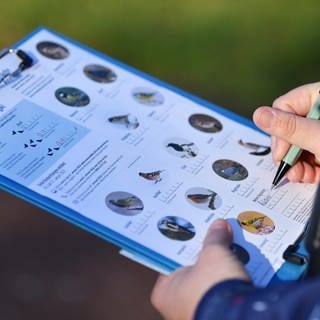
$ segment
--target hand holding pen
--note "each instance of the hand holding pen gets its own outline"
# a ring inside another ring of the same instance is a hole
[[[318,115],[318,111],[310,117],[311,107],[320,104],[320,82],[299,87],[291,91],[275,100],[272,107],[260,107],[254,112],[253,119],[256,125],[265,132],[271,135],[271,146],[274,161],[278,164],[285,159],[289,149],[292,145],[296,146],[297,150],[292,151],[293,146],[289,154],[290,158],[289,168],[288,172],[285,172],[288,179],[293,182],[316,183],[320,181],[320,123]],[[297,155],[296,159],[292,159],[292,154]]]

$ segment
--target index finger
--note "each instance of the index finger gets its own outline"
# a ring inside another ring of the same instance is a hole
[[[278,109],[289,112],[294,113],[301,116],[305,116],[309,111],[312,105],[317,98],[319,94],[320,88],[320,82],[303,85],[296,88],[281,96],[274,101],[272,107]]]

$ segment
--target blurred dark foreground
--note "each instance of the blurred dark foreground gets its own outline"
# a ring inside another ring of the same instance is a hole
[[[0,251],[1,255],[0,266],[0,320],[35,320],[44,319],[48,320],[65,319],[89,320],[112,319],[138,319],[155,320],[161,318],[151,306],[149,296],[154,282],[157,276],[156,272],[150,270],[119,255],[117,248],[98,238],[64,221],[4,192],[1,192],[0,239]]]

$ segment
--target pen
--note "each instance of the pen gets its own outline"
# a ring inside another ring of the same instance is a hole
[[[285,175],[291,167],[295,164],[303,150],[299,147],[295,145],[291,145],[289,149],[284,157],[281,161],[279,167],[273,180],[271,189],[274,189],[280,181]],[[320,118],[320,94],[306,117],[311,119],[315,119],[319,120]]]

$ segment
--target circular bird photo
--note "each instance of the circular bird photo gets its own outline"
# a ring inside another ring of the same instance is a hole
[[[244,141],[241,138],[238,142],[241,146],[248,149],[249,150],[249,154],[257,156],[263,156],[268,154],[271,152],[271,148],[270,146],[262,145],[250,142]]]
[[[247,211],[240,213],[237,218],[237,220],[240,226],[245,230],[253,234],[261,235],[265,235],[269,234],[273,232],[275,228],[275,226],[272,220],[267,216],[259,212],[253,211]]]
[[[223,159],[215,161],[212,165],[212,168],[215,173],[221,177],[232,181],[240,181],[246,179],[248,176],[248,172],[246,168],[242,165],[239,163],[232,160]]]
[[[62,103],[69,106],[74,107],[83,107],[89,104],[90,100],[89,96],[84,92],[79,89],[71,87],[64,87],[57,89],[55,93],[55,97]]]
[[[189,117],[189,122],[192,127],[200,131],[208,133],[215,133],[221,131],[223,127],[220,121],[213,117],[205,114],[194,114]]]
[[[110,117],[109,116],[108,121],[114,125],[120,128],[127,129],[136,129],[139,125],[138,119],[134,116],[130,114],[124,114],[126,115],[121,115]]]
[[[192,205],[200,209],[205,210],[215,210],[219,208],[222,204],[222,200],[220,196],[215,192],[209,189],[205,188],[197,187],[193,187],[195,188],[191,188],[186,192],[185,196],[188,202]]]
[[[192,142],[181,138],[170,138],[165,141],[164,145],[166,150],[171,154],[177,157],[182,158],[187,158],[185,159],[197,157],[198,153],[198,149],[196,145]]]
[[[189,240],[193,238],[195,234],[195,229],[193,225],[191,223],[184,219],[180,217],[174,216],[168,216],[161,218],[158,223],[158,228],[161,233],[170,239],[184,241]]]
[[[159,92],[155,90],[149,88],[145,88],[139,87],[140,88],[136,88],[132,91],[132,95],[135,100],[141,104],[153,107],[154,106],[158,106],[164,103],[164,99],[163,95]]]
[[[246,249],[245,249],[241,246],[235,243],[232,243],[231,247],[230,247],[232,252],[236,255],[239,260],[245,265],[249,262],[250,258],[250,256]]]
[[[99,65],[95,64],[91,64],[86,66],[85,66],[83,70],[84,74],[90,79],[96,82],[103,83],[109,83],[114,82],[117,78],[116,74],[110,69],[106,67]]]
[[[64,59],[68,57],[69,53],[68,49],[61,45],[54,42],[48,41],[41,41],[43,42],[39,42],[36,46],[37,50],[44,56],[51,59],[58,60]]]
[[[122,215],[129,216],[133,216],[138,214],[142,212],[144,207],[143,202],[136,196],[130,193],[122,191],[118,191],[110,193],[106,196],[105,201],[106,206],[114,212],[119,214]]]

